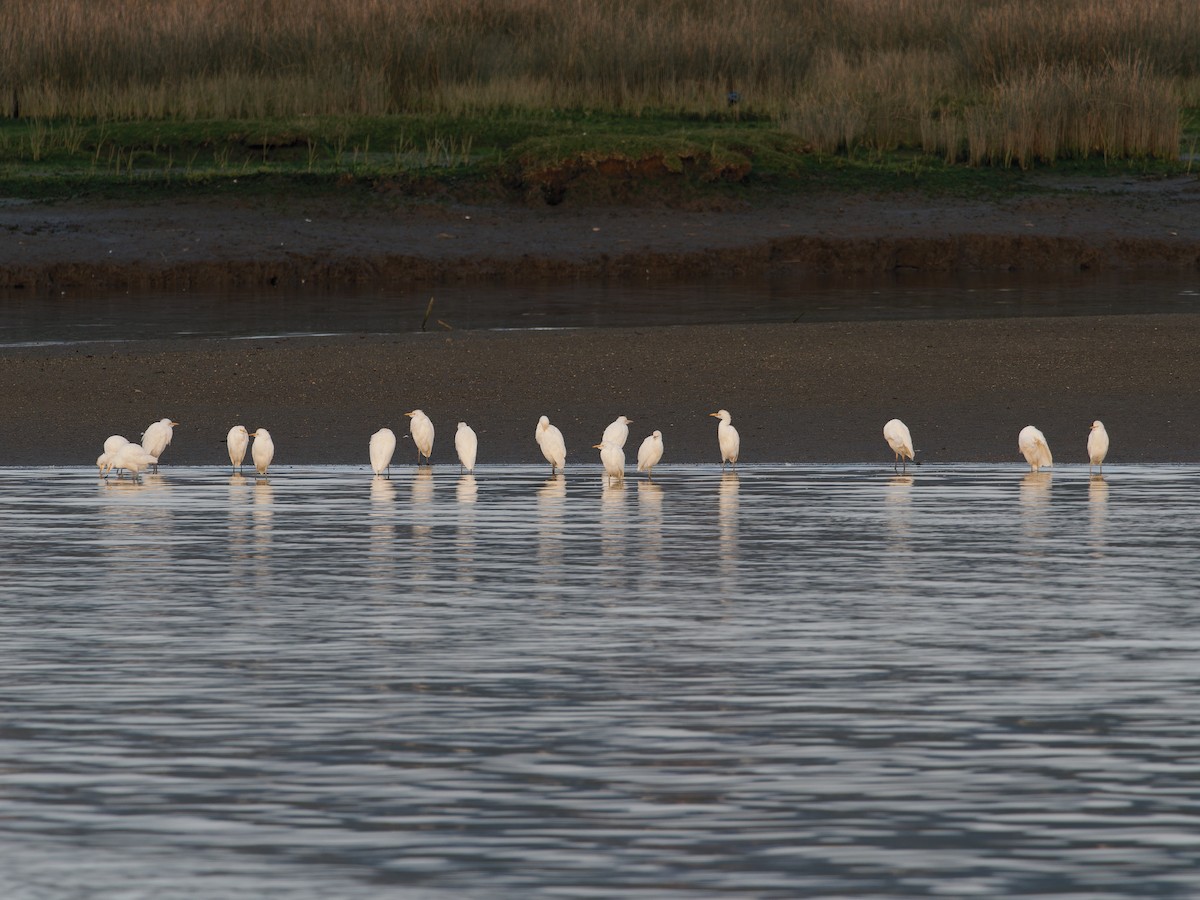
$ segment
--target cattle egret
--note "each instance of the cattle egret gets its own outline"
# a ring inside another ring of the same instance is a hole
[[[637,456],[637,471],[643,471],[647,472],[648,477],[652,478],[652,469],[662,458],[664,448],[661,431],[655,430],[650,436],[646,437],[640,446]]]
[[[607,441],[602,442],[592,446],[600,451],[600,457],[604,467],[609,484],[614,480],[623,480],[625,459],[624,450],[619,446]]]
[[[377,476],[390,472],[390,462],[393,456],[397,442],[396,436],[392,430],[386,427],[380,429],[371,436],[369,443],[369,453],[372,469]]]
[[[459,422],[455,436],[455,447],[462,469],[469,473],[473,471],[476,461],[478,442],[477,436],[473,429],[465,422]]]
[[[602,437],[602,443],[607,442],[623,448],[627,440],[629,431],[628,426],[633,421],[622,415],[606,427]]]
[[[426,414],[419,408],[404,414],[411,419],[410,428],[410,434],[417,448],[417,464],[420,465],[421,457],[425,456],[426,464],[429,464],[434,440],[434,428],[433,424]]]
[[[885,424],[883,431],[884,436],[888,444],[895,454],[894,468],[903,461],[904,468],[906,469],[906,462],[914,459],[914,453],[910,431],[906,425],[898,419],[893,419]]]
[[[252,449],[252,457],[258,475],[265,475],[273,459],[274,451],[274,445],[269,431],[261,427],[249,435],[254,438]]]
[[[1019,450],[1029,464],[1032,472],[1037,472],[1043,467],[1052,467],[1052,456],[1046,440],[1042,432],[1035,427],[1031,425],[1022,429],[1018,438],[1018,446]]]
[[[550,424],[548,417],[543,415],[539,420],[535,433],[535,438],[545,458],[552,466],[552,477],[557,470],[564,470],[566,451],[563,435],[557,427]]]
[[[239,472],[243,464],[249,443],[249,434],[244,425],[236,425],[227,432],[227,448],[231,466]]]
[[[146,451],[142,444],[126,443],[114,452],[111,468],[119,470],[123,469],[129,472],[135,481],[139,480],[139,473],[146,468],[157,464],[157,459]]]
[[[142,436],[141,445],[149,455],[155,457],[154,470],[157,471],[157,460],[171,442],[173,435],[173,430],[179,423],[173,421],[169,418],[164,418],[148,426]]]
[[[732,417],[728,411],[722,409],[708,415],[719,419],[718,430],[718,437],[723,469],[727,462],[735,466],[739,455],[740,439],[738,432],[731,424]]]
[[[103,447],[103,452],[98,458],[96,463],[99,470],[99,476],[104,477],[113,467],[113,460],[118,450],[122,447],[129,444],[129,441],[121,435],[113,435],[105,440]]]
[[[1087,443],[1087,449],[1089,460],[1089,472],[1093,466],[1098,466],[1102,469],[1102,464],[1107,454],[1109,447],[1109,438],[1102,422],[1095,419],[1090,428],[1090,432]]]

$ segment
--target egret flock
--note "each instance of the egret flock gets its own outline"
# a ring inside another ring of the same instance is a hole
[[[156,472],[160,456],[170,444],[177,422],[165,417],[147,427],[139,444],[115,434],[106,439],[96,463],[101,477],[128,471],[135,480],[148,468]],[[248,448],[258,476],[266,475],[274,457],[274,443],[268,430],[261,427],[251,433],[241,424],[229,429],[226,441],[231,468],[240,473]],[[608,482],[624,480],[626,464],[624,448],[633,420],[621,415],[606,427],[599,443],[595,443]],[[536,425],[534,437],[554,476],[566,468],[566,445],[561,431],[543,414]],[[1034,473],[1053,464],[1053,458],[1045,434],[1030,424],[1018,434],[1018,449]],[[894,468],[906,467],[909,462],[917,463],[911,433],[903,421],[892,418],[883,428],[884,439],[894,454]],[[722,466],[736,467],[740,450],[740,436],[727,409],[708,414],[718,419],[717,437]],[[385,426],[370,436],[368,448],[371,467],[375,475],[388,475],[397,443],[395,432]],[[417,464],[430,461],[435,433],[434,424],[422,410],[416,409],[404,414],[411,420],[409,433],[417,449]],[[461,470],[470,473],[475,469],[478,447],[477,433],[465,422],[458,422],[454,443]],[[662,431],[656,430],[644,439],[637,452],[637,470],[652,480],[654,467],[664,456]],[[1102,466],[1109,448],[1109,437],[1101,420],[1092,422],[1086,446],[1090,469]]]

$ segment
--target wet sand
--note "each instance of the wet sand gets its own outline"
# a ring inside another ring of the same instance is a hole
[[[136,439],[150,422],[167,415],[181,422],[163,464],[225,464],[224,435],[234,423],[271,429],[278,466],[325,463],[366,465],[368,436],[385,424],[402,436],[395,460],[409,465],[415,457],[403,413],[419,406],[436,422],[435,465],[455,465],[453,434],[457,420],[468,421],[480,435],[479,463],[542,462],[532,434],[539,415],[547,414],[567,436],[568,466],[597,465],[596,443],[606,423],[622,413],[634,420],[626,453],[632,459],[642,438],[656,427],[664,433],[666,462],[717,463],[715,409],[729,408],[742,435],[742,462],[888,462],[881,426],[894,415],[908,422],[923,459],[932,462],[1018,462],[1016,435],[1028,423],[1043,429],[1059,463],[1082,463],[1090,421],[1101,418],[1112,436],[1111,462],[1196,461],[1195,389],[1200,382],[1200,314],[1054,318],[678,327],[527,332],[468,332],[233,341],[188,340],[120,346],[96,344],[9,350],[0,361],[5,400],[0,410],[0,465],[91,465],[109,433]]]

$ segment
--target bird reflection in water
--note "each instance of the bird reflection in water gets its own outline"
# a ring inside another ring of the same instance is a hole
[[[730,469],[722,474],[718,489],[719,563],[719,570],[723,575],[731,576],[736,573],[738,558],[739,504],[739,475]]]
[[[372,480],[370,491],[370,550],[371,570],[381,585],[392,585],[395,573],[395,484],[385,475],[375,475]]]
[[[1093,548],[1097,556],[1101,555],[1104,548],[1104,541],[1107,523],[1108,510],[1107,508],[1109,487],[1104,476],[1099,474],[1092,474],[1089,479],[1089,488],[1088,495],[1089,521]]]
[[[663,539],[663,490],[660,485],[648,480],[639,480],[637,484],[638,518],[637,544],[645,564],[640,584],[643,590],[653,590],[657,588],[662,576],[661,558]]]
[[[417,470],[412,479],[410,497],[412,521],[412,558],[414,583],[421,583],[429,577],[433,566],[433,539],[431,522],[434,481],[431,467],[423,466]]]
[[[622,479],[614,481],[607,479],[601,494],[600,525],[603,583],[606,587],[618,590],[623,589],[627,580],[628,568],[625,563],[625,529],[627,521],[626,504],[626,482]]]
[[[252,485],[251,497],[252,549],[251,556],[254,563],[253,569],[255,577],[264,582],[270,581],[272,577],[271,560],[273,537],[273,490],[269,480],[264,478],[256,478]]]
[[[1028,472],[1022,479],[1020,487],[1020,496],[1022,531],[1027,540],[1036,540],[1049,536],[1048,512],[1053,474],[1045,471]],[[1042,549],[1031,550],[1035,555],[1041,555]]]
[[[911,492],[914,481],[913,475],[898,475],[888,479],[885,492],[886,515],[887,519],[886,526],[889,538],[889,549],[906,551],[910,550],[908,540],[911,535]]]
[[[475,522],[478,487],[474,474],[465,474],[459,477],[456,487],[457,515],[456,538],[457,578],[460,583],[469,584],[475,582]]]
[[[536,572],[539,584],[555,587],[560,584],[563,555],[563,517],[567,494],[565,477],[560,473],[546,480],[537,492],[537,556],[538,564]]]

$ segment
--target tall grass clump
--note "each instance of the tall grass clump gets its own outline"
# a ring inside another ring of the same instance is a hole
[[[635,115],[645,111],[715,116],[728,114],[727,95],[739,93],[738,114],[771,119],[823,152],[921,150],[975,163],[1015,164],[1080,155],[1175,156],[1181,103],[1200,94],[1200,21],[1196,0],[722,0],[261,0],[5,0],[0,5],[0,112],[40,120],[247,119],[423,113],[470,115],[506,111],[578,110]]]

